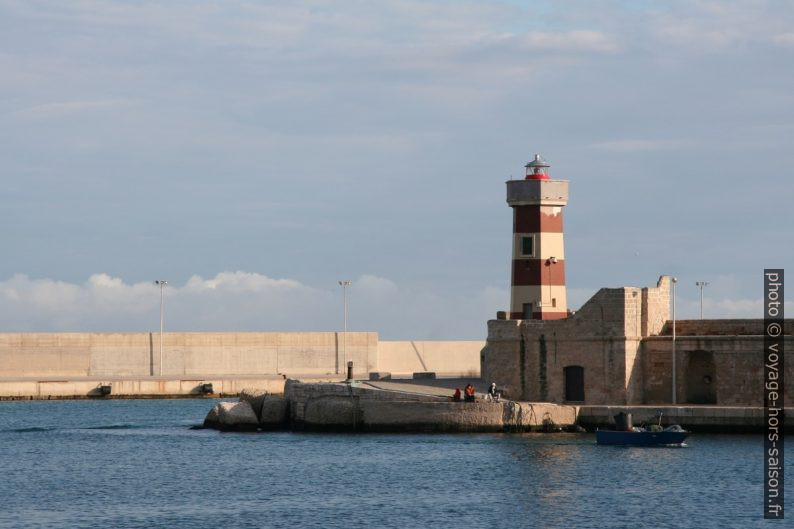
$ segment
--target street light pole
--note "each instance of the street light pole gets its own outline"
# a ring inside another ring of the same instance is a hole
[[[549,306],[554,307],[553,301],[552,284],[552,269],[551,267],[557,263],[557,258],[553,256],[547,260],[549,283]]]
[[[169,283],[165,280],[155,280],[154,283],[160,287],[160,322],[159,345],[159,375],[162,376],[163,347],[163,337],[164,315],[164,306],[163,289]]]
[[[347,364],[346,346],[347,324],[348,316],[348,312],[346,292],[347,287],[352,286],[352,281],[348,280],[341,280],[337,282],[343,289],[344,318],[343,348],[343,369],[345,369]]]
[[[675,311],[676,307],[675,286],[677,282],[677,278],[672,276],[672,351],[672,404],[677,405],[676,386],[676,318]]]
[[[700,289],[700,318],[702,321],[703,317],[703,291],[704,287],[709,285],[709,282],[697,281],[696,284]]]

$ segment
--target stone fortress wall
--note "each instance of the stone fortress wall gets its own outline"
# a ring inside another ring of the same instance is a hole
[[[676,323],[676,389],[677,401],[681,403],[716,404],[727,406],[763,406],[764,330],[762,319],[726,320],[684,320]],[[670,402],[672,392],[672,327],[668,323],[659,335],[645,338],[642,343],[642,362],[639,368],[644,374],[643,403],[653,404]],[[785,394],[785,406],[794,405],[794,395],[791,390],[794,385],[794,361],[785,364],[786,389]],[[789,319],[784,322],[784,349],[790,351],[793,346],[794,320]]]
[[[481,376],[504,387],[512,399],[580,404],[653,404],[670,403],[672,399],[672,328],[669,320],[670,278],[662,275],[656,287],[644,288],[626,287],[601,289],[578,311],[566,319],[550,321],[497,319],[488,322],[488,339],[481,358]],[[716,404],[730,406],[762,406],[763,342],[762,320],[688,320],[676,322],[676,392],[678,404]],[[791,350],[792,320],[785,320],[786,347]],[[785,369],[790,388],[794,379],[794,363],[789,362]],[[786,406],[794,403],[794,394],[786,391]]]

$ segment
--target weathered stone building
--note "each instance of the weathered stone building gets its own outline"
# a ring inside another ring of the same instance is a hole
[[[488,338],[482,354],[481,376],[504,387],[511,398],[533,401],[594,404],[668,404],[672,402],[672,323],[669,319],[670,293],[670,276],[661,276],[656,287],[646,288],[625,287],[601,289],[578,311],[565,319],[547,321],[530,319],[524,320],[497,319],[488,322]],[[676,401],[680,404],[717,404],[727,406],[763,406],[763,320],[685,320],[676,322]],[[786,385],[785,406],[794,405],[791,390],[794,377],[794,361],[789,361],[785,368]],[[784,326],[785,348],[791,351],[794,346],[791,338],[794,320],[787,319]]]
[[[534,401],[602,403],[627,403],[642,400],[642,389],[636,361],[642,339],[660,333],[668,317],[670,277],[662,277],[656,288],[624,288],[602,289],[577,312],[564,319],[547,321],[530,319],[499,319],[488,322],[488,339],[483,353],[482,376],[506,388],[511,397]]]
[[[662,276],[655,287],[643,288],[629,287],[600,289],[578,312],[559,313],[559,307],[566,307],[563,263],[561,207],[567,204],[567,180],[551,180],[546,169],[550,166],[537,155],[528,165],[526,180],[507,182],[507,201],[513,210],[513,250],[510,310],[497,314],[497,319],[488,322],[488,338],[481,356],[481,374],[486,381],[495,381],[510,398],[540,402],[599,404],[715,404],[727,406],[763,406],[764,341],[762,320],[708,320],[676,321],[674,338],[670,311],[671,276]],[[786,370],[785,406],[791,406],[793,401],[794,361],[789,361]],[[792,320],[785,320],[783,345],[791,352]],[[673,401],[673,350],[675,346],[676,397]],[[539,159],[543,174],[536,174]]]

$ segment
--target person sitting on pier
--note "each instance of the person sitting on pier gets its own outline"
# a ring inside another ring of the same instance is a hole
[[[462,400],[461,396],[461,392],[460,388],[457,388],[456,386],[453,397],[453,401],[458,402],[459,402]]]
[[[465,396],[465,401],[468,402],[474,402],[475,400],[475,390],[473,385],[469,384],[468,383],[464,390]]]
[[[497,391],[497,387],[495,382],[492,382],[487,392],[486,396],[486,400],[496,402],[500,402],[500,395]]]

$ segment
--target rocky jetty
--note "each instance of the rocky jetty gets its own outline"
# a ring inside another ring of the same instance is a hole
[[[209,412],[204,421],[204,427],[208,428],[212,428],[224,431],[256,431],[259,427],[259,419],[248,401],[241,401],[239,402],[221,402],[215,405]]]
[[[402,391],[383,390],[364,383],[304,383],[294,380],[287,380],[283,396],[272,395],[261,391],[243,390],[238,403],[222,402],[213,407],[204,422],[205,427],[223,430],[276,430],[281,429],[323,431],[398,432],[487,432],[543,430],[552,432],[576,423],[577,407],[546,403],[502,402],[453,402],[450,397]]]

